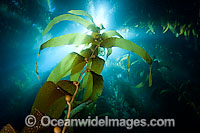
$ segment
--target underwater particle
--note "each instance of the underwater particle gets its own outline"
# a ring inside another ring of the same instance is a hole
[[[66,95],[65,98],[65,99],[68,103],[71,99],[71,96],[70,95]]]
[[[117,75],[117,78],[121,78],[122,76],[122,74],[121,73]]]
[[[54,129],[54,133],[61,133],[61,130],[57,125]]]

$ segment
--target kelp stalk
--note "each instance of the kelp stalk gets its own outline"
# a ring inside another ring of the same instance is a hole
[[[79,78],[78,82],[73,82],[73,83],[76,87],[76,89],[74,93],[70,102],[67,100],[68,108],[67,119],[69,119],[71,110],[71,106],[78,91],[80,82],[81,82],[82,77],[84,73],[89,71],[91,70],[87,69],[88,65],[88,61],[86,58],[86,63],[87,65],[85,69],[81,74]],[[98,47],[100,47],[100,45],[97,45],[93,51],[92,49],[92,53],[90,57],[91,58],[95,58],[94,52],[95,52]],[[65,133],[65,131],[67,127],[67,126],[64,125],[64,127],[62,131],[62,133]]]

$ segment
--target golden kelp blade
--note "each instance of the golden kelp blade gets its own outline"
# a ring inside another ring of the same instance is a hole
[[[66,20],[71,21],[77,22],[78,23],[82,25],[87,28],[87,29],[95,32],[96,30],[97,32],[97,27],[91,22],[86,20],[81,17],[74,15],[68,14],[65,14],[61,15],[57,17],[56,17],[52,20],[51,20],[45,29],[43,33],[44,36],[53,26],[54,25],[59,22],[62,21]]]
[[[76,53],[70,53],[70,54],[63,58],[59,64],[53,69],[48,78],[47,81],[51,81],[55,83],[57,83],[61,78],[65,77],[65,76],[70,74],[72,67],[71,67],[74,61],[74,59],[79,55]]]
[[[102,34],[102,38],[105,39],[115,36],[117,36],[121,38],[123,38],[118,32],[114,31],[110,30],[112,31],[107,31]]]
[[[59,98],[53,103],[52,104],[49,108],[46,114],[47,114],[53,118],[58,119],[62,114],[64,110],[66,105],[65,96],[63,96]]]
[[[70,79],[72,81],[77,81],[78,83],[79,77],[83,69],[86,64],[86,62],[84,61],[82,62],[81,62],[72,68]]]
[[[184,24],[185,25],[180,26],[180,31],[179,35],[182,35],[184,33],[186,25]]]
[[[168,22],[166,29],[162,32],[165,33],[168,31],[170,24]]]
[[[153,86],[152,85],[152,79],[151,68],[151,64],[150,66],[149,79],[149,87]]]
[[[150,65],[152,64],[152,60],[151,58],[145,50],[139,46],[132,42],[128,40],[120,38],[116,38],[112,37],[113,38],[109,38],[105,40],[101,43],[101,46],[107,48],[115,47],[119,47],[126,50],[130,51],[140,56],[141,57]]]
[[[76,45],[89,43],[93,40],[91,36],[84,33],[71,33],[73,34],[68,34],[53,38],[42,44],[40,47],[39,54],[41,50],[45,48],[51,47],[55,47],[65,45],[74,44]]]
[[[129,53],[127,60],[127,66],[129,70],[130,64],[130,50]]]
[[[60,92],[57,88],[56,84],[53,83],[53,82],[47,81],[49,82],[45,82],[45,83],[42,87],[37,95],[37,96],[32,107],[32,113],[33,113],[35,108],[36,108],[41,112],[45,114],[46,114],[49,108],[52,104],[53,103],[59,98],[63,96],[64,96],[64,94]]]
[[[130,51],[138,55],[144,59],[150,66],[150,68],[152,64],[152,60],[151,58],[145,50],[134,43],[128,40],[120,38],[115,38],[111,37],[113,38],[109,38],[105,40],[101,43],[101,46],[107,48],[115,47],[119,47],[126,50]],[[149,79],[149,86],[153,85],[152,84],[152,81],[151,72],[150,70]]]
[[[98,57],[97,57],[93,59],[92,58],[92,62],[91,71],[92,71],[100,75],[103,69],[105,62],[104,60]]]
[[[164,30],[165,30],[165,26],[163,25],[161,25],[163,29]]]
[[[58,119],[61,115],[66,105],[65,95],[73,95],[76,89],[76,87],[73,83],[73,81],[63,80],[61,80],[56,84],[50,81],[45,82],[45,83],[41,88],[36,98],[32,107],[31,115],[32,114],[34,114],[35,110],[35,108],[39,110],[42,113],[46,114],[51,117],[54,118]]]
[[[135,88],[140,88],[144,87],[144,82],[141,82],[134,87]]]
[[[91,71],[93,78],[93,89],[92,93],[89,98],[89,100],[96,101],[97,100],[99,96],[101,96],[103,89],[103,77],[102,76],[97,74],[92,71]]]
[[[86,34],[82,33],[76,33],[72,34],[69,34],[58,37],[53,38],[41,45],[39,52],[39,54],[41,50],[48,47],[54,47],[63,45],[72,44],[77,44],[75,45],[84,44],[88,44],[92,41],[92,37]],[[94,29],[95,32],[97,27],[90,22],[78,16],[71,15],[67,14],[64,15],[62,15],[55,18],[49,23],[43,34],[43,35],[45,34],[50,30],[53,25],[61,21],[65,20],[69,20],[77,22],[87,27],[88,28]],[[36,73],[39,79],[39,75],[37,71],[37,65],[36,68]]]
[[[82,10],[71,10],[67,12],[75,15],[79,15],[86,16],[93,22],[91,23],[94,23],[93,18],[91,15],[86,12]]]
[[[89,98],[92,93],[93,87],[93,77],[91,73],[92,72],[86,72],[86,73],[88,76],[86,87],[86,89],[83,96],[83,101],[85,101]],[[86,79],[85,78],[85,80],[86,80]]]
[[[89,72],[86,72],[86,73],[83,78],[83,82],[82,82],[81,86],[82,90],[84,88],[86,88],[89,76]]]
[[[97,100],[100,95],[102,94],[103,84],[103,80],[102,76],[97,74],[92,71],[88,72],[87,72],[83,80],[84,85],[83,88],[87,87],[86,88],[86,90],[83,97],[83,101],[91,100],[93,101]]]
[[[60,80],[59,83],[58,81],[56,85],[60,87],[61,88],[63,88],[61,89],[68,93],[68,95],[71,95],[71,97],[74,93],[76,89],[76,87],[73,83],[73,81],[65,80]]]
[[[176,34],[176,30],[171,24],[169,27],[170,31],[174,34]]]
[[[80,55],[86,58],[89,58],[91,56],[92,52],[90,48],[83,50],[80,52]]]

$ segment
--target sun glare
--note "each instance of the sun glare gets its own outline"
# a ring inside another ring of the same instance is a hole
[[[106,4],[101,4],[103,5],[98,5],[98,7],[94,7],[94,5],[91,5],[90,9],[88,10],[90,11],[96,25],[99,26],[100,24],[104,24],[103,25],[105,28],[108,27],[109,15],[111,15],[107,12],[109,12]]]

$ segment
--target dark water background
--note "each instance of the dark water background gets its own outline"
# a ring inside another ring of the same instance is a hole
[[[193,0],[187,1],[161,0],[133,0],[135,1],[121,0],[99,1],[75,0],[71,1],[65,0],[55,0],[50,1],[51,6],[47,5],[47,0],[0,0],[0,63],[0,82],[1,86],[0,91],[0,105],[1,109],[0,116],[0,128],[9,122],[16,129],[21,130],[24,125],[24,119],[29,113],[35,97],[40,88],[44,83],[48,75],[53,68],[64,56],[73,51],[72,47],[66,47],[44,50],[37,60],[37,55],[40,45],[44,42],[53,37],[69,33],[81,32],[85,30],[82,26],[67,21],[56,24],[47,36],[42,37],[42,31],[51,19],[68,11],[75,9],[84,10],[90,13],[93,5],[95,7],[93,15],[98,16],[97,10],[101,7],[105,7],[105,13],[108,20],[106,30],[116,30],[120,31],[128,27],[130,31],[121,34],[126,38],[134,42],[145,49],[149,53],[151,57],[157,58],[161,63],[154,63],[152,68],[153,80],[153,86],[149,89],[148,84],[145,80],[148,74],[149,67],[142,59],[131,53],[131,62],[138,60],[138,63],[130,66],[130,77],[128,77],[126,60],[119,62],[129,52],[116,48],[107,61],[102,74],[104,79],[104,84],[103,93],[96,103],[95,111],[92,106],[89,112],[86,108],[79,116],[82,117],[89,115],[101,115],[106,113],[115,118],[172,118],[176,119],[176,128],[137,128],[132,131],[138,132],[173,131],[179,132],[182,130],[189,132],[193,132],[200,124],[200,90],[199,79],[200,67],[199,39],[191,36],[186,39],[184,35],[177,37],[169,31],[164,34],[161,26],[161,22],[173,22],[177,20],[181,25],[190,23],[199,35],[200,13],[200,2]],[[125,132],[130,130],[118,128],[89,128],[91,129],[83,129],[88,132]],[[135,25],[141,23],[147,24],[149,21],[154,23],[155,34],[146,34],[147,28],[135,28]],[[38,60],[39,66],[40,80],[38,80],[35,71],[35,61]],[[140,88],[134,88],[139,82],[143,82],[144,86]],[[168,90],[166,93],[160,94],[161,90]],[[75,129],[78,133],[82,128]],[[183,94],[185,98],[179,99]],[[124,25],[125,21],[128,24]]]

